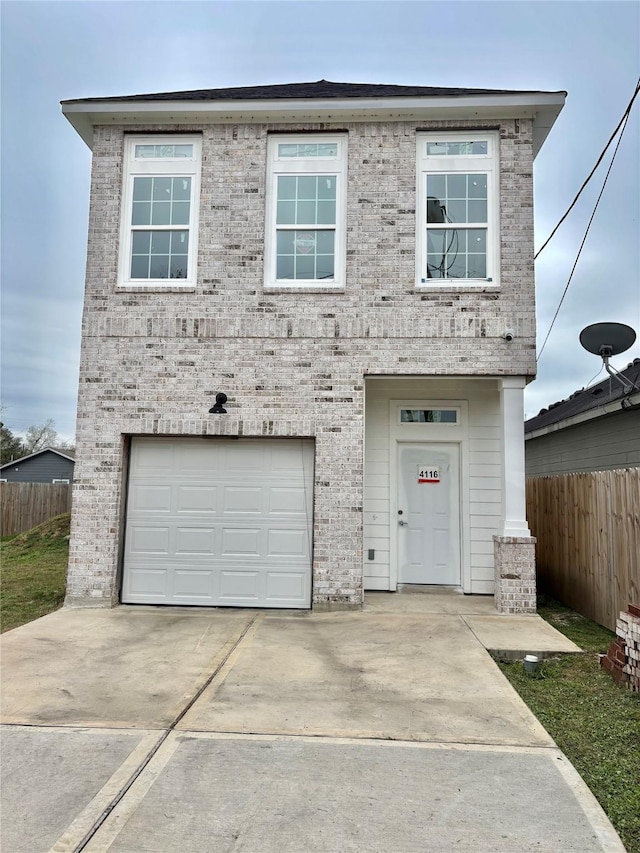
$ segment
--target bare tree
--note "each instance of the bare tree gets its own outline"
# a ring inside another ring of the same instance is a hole
[[[24,442],[25,454],[35,453],[46,447],[52,447],[72,449],[73,445],[60,437],[55,429],[55,423],[53,419],[49,419],[40,425],[32,425],[27,429]]]

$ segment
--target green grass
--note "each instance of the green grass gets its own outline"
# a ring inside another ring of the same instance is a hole
[[[576,768],[600,803],[621,837],[629,853],[640,853],[640,695],[616,684],[609,674],[600,669],[598,653],[605,652],[614,636],[612,632],[555,602],[546,602],[539,607],[540,615],[584,650],[582,654],[564,655],[543,661],[538,673],[532,676],[525,673],[522,663],[500,663],[501,669],[514,687]]]
[[[59,608],[64,601],[68,555],[69,513],[51,519],[27,532],[14,537],[5,537],[0,546],[2,559],[0,601],[0,625],[3,632],[31,621]]]

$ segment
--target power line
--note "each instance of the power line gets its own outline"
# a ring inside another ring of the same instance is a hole
[[[536,259],[551,240],[571,211],[602,161],[609,147],[623,124],[626,126],[626,121],[628,118],[636,98],[640,92],[640,78],[636,85],[634,93],[620,121],[606,144],[593,168],[581,187],[568,209],[559,221],[547,239],[533,257]]]
[[[570,285],[592,223],[594,219],[598,206],[603,194],[627,125],[629,114],[627,111],[626,117],[608,169],[604,179],[603,184],[595,204],[573,266],[567,283],[539,353],[536,359],[539,361],[544,350]]]

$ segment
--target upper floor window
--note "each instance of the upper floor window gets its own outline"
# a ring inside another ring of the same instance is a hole
[[[343,286],[345,273],[346,189],[347,140],[345,135],[335,136],[279,135],[269,137],[266,239],[265,252],[265,284],[274,286]]]
[[[197,225],[200,167],[200,139],[196,137],[171,136],[167,137],[143,136],[130,136],[125,138],[124,176],[119,275],[119,285],[195,285],[196,276]]]
[[[498,196],[498,138],[496,133],[437,132],[417,134],[418,157],[417,286],[498,283],[499,273]]]

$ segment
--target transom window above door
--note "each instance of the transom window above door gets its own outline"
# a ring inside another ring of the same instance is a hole
[[[131,136],[125,138],[123,194],[119,270],[119,285],[176,286],[194,286],[196,278],[197,222],[199,190],[201,144],[199,137],[185,137]]]
[[[467,284],[498,284],[498,189],[497,180],[498,138],[495,132],[471,133],[457,132],[417,133],[418,201],[417,232],[417,286],[463,286]]]
[[[278,136],[269,138],[269,172],[265,258],[265,286],[292,287],[341,287],[344,283],[345,247],[345,230],[346,136]]]

